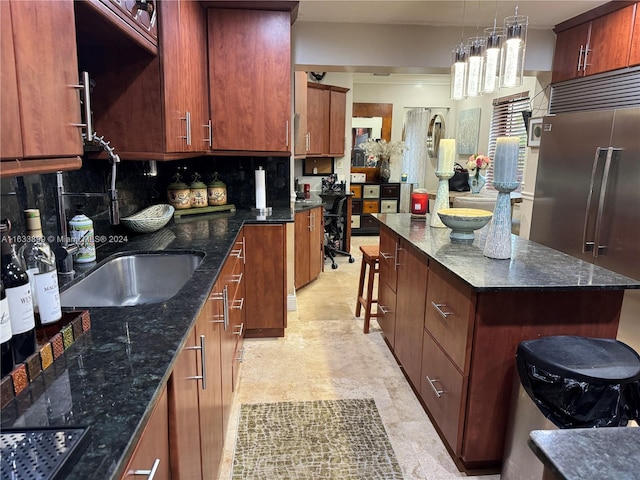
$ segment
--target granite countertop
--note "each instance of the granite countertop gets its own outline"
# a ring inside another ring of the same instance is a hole
[[[425,219],[412,219],[410,214],[374,214],[374,218],[411,243],[428,257],[456,275],[476,291],[553,290],[559,291],[581,289],[603,290],[640,289],[640,281],[623,276],[555,250],[517,236],[512,234],[512,252],[511,259],[503,260],[492,259],[484,256],[478,242],[479,234],[476,230],[476,239],[473,244],[457,244],[450,241],[450,228],[430,228],[430,214]]]
[[[529,446],[546,467],[559,479],[576,480],[608,479],[625,480],[636,480],[640,471],[640,456],[638,452],[640,445],[640,428],[634,427],[610,427],[608,428],[541,430],[535,430],[530,433]]]
[[[196,217],[185,217],[152,234],[128,234],[126,238],[116,238],[97,249],[98,263],[79,270],[79,278],[113,254],[128,252],[167,251],[198,251],[206,254],[192,276],[176,296],[162,303],[127,307],[90,308],[91,328],[19,395],[3,408],[1,414],[1,428],[8,428],[74,425],[89,426],[90,440],[66,480],[104,479],[119,478],[159,395],[171,372],[175,355],[186,343],[187,336],[201,310],[242,225],[248,223],[293,223],[293,208],[274,208],[271,216],[259,220],[253,212],[219,213]]]

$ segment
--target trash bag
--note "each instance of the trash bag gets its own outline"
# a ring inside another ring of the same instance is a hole
[[[629,420],[640,418],[640,356],[627,345],[616,340],[571,336],[552,336],[523,342],[518,347],[516,355],[517,368],[523,387],[542,413],[559,428],[579,428],[625,426]]]

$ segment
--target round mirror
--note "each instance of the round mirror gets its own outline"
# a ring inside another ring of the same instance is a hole
[[[445,119],[440,113],[436,113],[431,119],[428,127],[427,138],[427,148],[429,157],[433,158],[437,158],[440,139],[445,137],[446,133],[445,123]]]

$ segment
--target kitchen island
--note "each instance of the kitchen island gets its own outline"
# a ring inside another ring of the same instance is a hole
[[[113,242],[108,242],[97,249],[97,264],[78,269],[78,280],[114,254],[185,251],[204,253],[204,258],[178,294],[164,302],[137,306],[89,308],[92,327],[81,336],[22,392],[4,406],[1,413],[2,429],[52,427],[75,425],[88,427],[88,440],[83,451],[64,478],[68,480],[84,480],[88,478],[119,479],[124,477],[125,470],[155,406],[163,397],[166,406],[167,385],[178,362],[179,354],[192,343],[194,326],[198,318],[209,312],[210,292],[221,276],[222,267],[237,247],[238,234],[248,227],[274,228],[294,221],[292,208],[274,209],[272,215],[259,220],[253,212],[220,213],[183,219],[151,234],[133,234],[125,232]],[[215,391],[214,381],[210,381],[207,392]],[[205,472],[208,479],[217,473]],[[234,337],[243,332],[234,329]],[[191,435],[197,439],[197,428]],[[191,358],[195,367],[196,353]],[[194,411],[186,413],[194,418]],[[211,458],[216,453],[206,452]],[[207,352],[210,358],[215,352]]]
[[[414,219],[408,214],[377,214],[376,218],[380,225],[380,271],[378,305],[378,321],[386,340],[459,468],[469,470],[478,468],[499,469],[503,454],[505,434],[515,370],[515,351],[521,341],[549,335],[577,335],[607,338],[616,337],[624,290],[640,288],[639,282],[513,235],[511,260],[496,260],[483,256],[477,232],[474,244],[451,243],[448,228],[431,228],[429,215],[423,220]]]

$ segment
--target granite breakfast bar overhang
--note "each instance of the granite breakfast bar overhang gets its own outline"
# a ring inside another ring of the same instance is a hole
[[[520,341],[550,335],[576,335],[607,338],[616,337],[624,290],[640,288],[640,282],[513,235],[511,259],[497,260],[485,257],[479,245],[479,233],[474,244],[451,244],[448,228],[432,228],[428,219],[412,219],[411,214],[375,214],[381,226],[381,251],[380,284],[386,285],[383,246],[395,243],[397,251],[384,252],[386,256],[395,256],[397,283],[392,286],[397,304],[383,306],[391,311],[400,312],[404,307],[401,301],[424,302],[414,318],[394,318],[395,331],[391,331],[384,313],[378,320],[389,344],[453,458],[461,469],[498,468],[502,460],[506,427],[515,373],[515,352]],[[416,291],[408,281],[402,282],[401,277],[411,278],[411,271],[419,267],[426,273],[425,291]],[[418,352],[408,355],[398,350],[412,344]],[[412,337],[404,340],[398,338],[398,334]],[[409,296],[402,289],[414,289]]]

